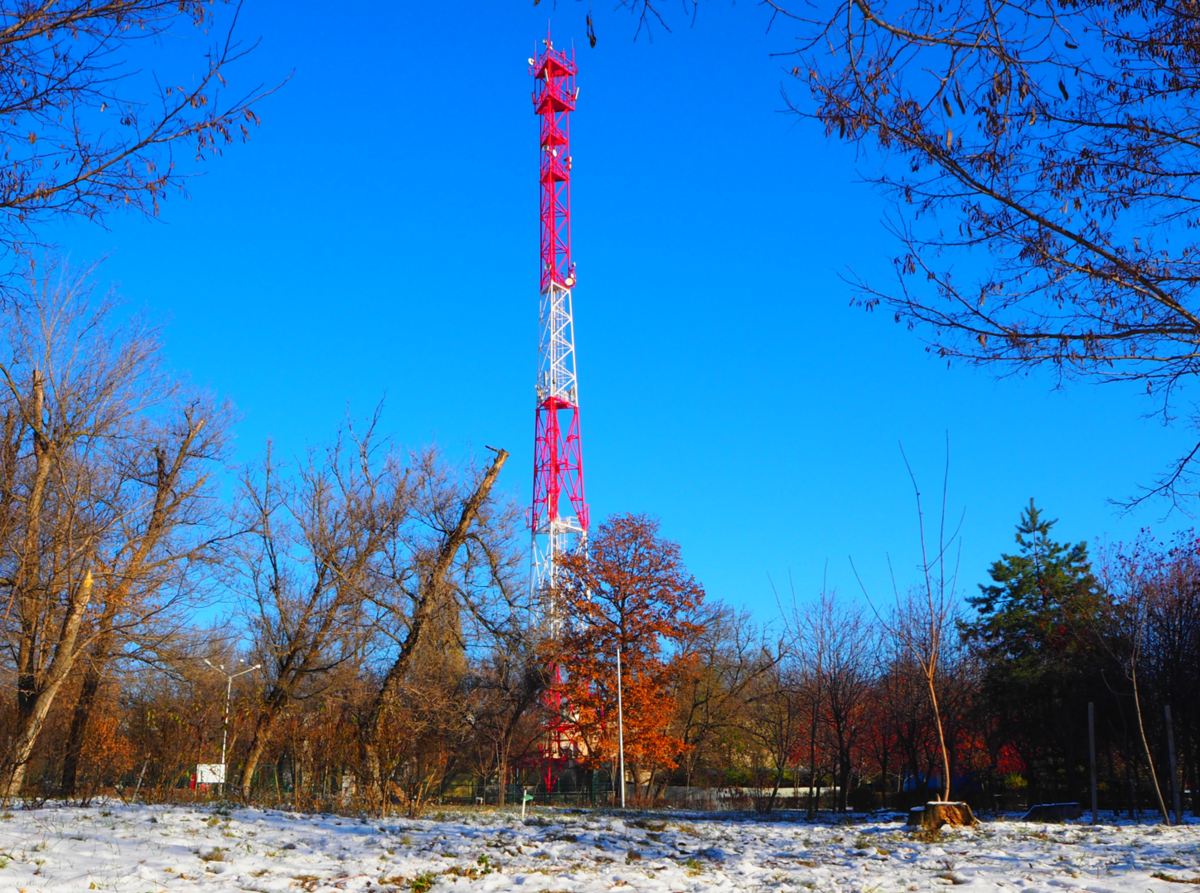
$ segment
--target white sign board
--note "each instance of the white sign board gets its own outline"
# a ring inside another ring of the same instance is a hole
[[[225,770],[226,768],[224,764],[198,764],[196,767],[196,784],[225,784]]]

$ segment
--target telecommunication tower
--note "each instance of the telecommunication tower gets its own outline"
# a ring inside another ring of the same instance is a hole
[[[575,267],[571,257],[569,116],[575,107],[578,90],[575,84],[576,64],[564,51],[555,49],[548,35],[542,51],[528,62],[535,81],[533,103],[540,120],[540,356],[536,390],[534,480],[530,523],[532,536],[531,581],[533,599],[551,633],[557,632],[561,622],[556,605],[556,567],[561,555],[585,547],[588,528],[588,508],[585,500],[575,357],[572,292],[576,282]],[[570,508],[561,500],[565,493]]]
[[[586,547],[588,508],[585,502],[575,355],[572,292],[576,282],[575,265],[571,258],[569,117],[578,95],[574,57],[555,49],[548,34],[542,51],[528,61],[536,84],[532,96],[535,112],[540,117],[539,169],[540,197],[540,310],[539,366],[536,384],[533,498],[531,510],[531,600],[548,635],[558,636],[564,620],[558,598],[560,557]],[[541,700],[542,714],[541,773],[546,792],[554,791],[563,769],[576,754],[575,742],[569,732],[568,707],[561,693],[561,667],[549,667],[551,681]]]

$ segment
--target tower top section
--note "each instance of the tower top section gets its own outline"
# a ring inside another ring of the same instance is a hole
[[[569,290],[575,285],[575,267],[571,257],[570,218],[570,175],[572,164],[569,141],[569,114],[574,110],[578,92],[575,80],[577,70],[572,53],[570,59],[564,50],[556,50],[549,36],[543,41],[544,48],[535,58],[529,58],[530,74],[536,79],[532,97],[535,113],[541,118],[540,161],[541,270],[540,275],[541,290],[545,293],[553,284]]]

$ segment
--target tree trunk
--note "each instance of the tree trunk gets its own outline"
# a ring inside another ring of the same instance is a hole
[[[100,671],[93,665],[89,665],[85,674],[79,697],[74,708],[65,746],[62,768],[61,785],[62,793],[65,798],[76,798],[78,791],[78,776],[87,726],[100,682]]]
[[[12,743],[4,780],[0,782],[0,803],[19,796],[26,779],[28,765],[39,733],[61,684],[61,680],[58,684],[44,690],[33,699],[31,707],[27,715],[19,718],[17,728]]]
[[[1171,825],[1171,818],[1164,801],[1144,729],[1137,681],[1136,668],[1132,663],[1130,676],[1132,684],[1138,731],[1160,813],[1165,824]]]
[[[288,698],[287,693],[275,688],[256,721],[249,749],[240,780],[240,791],[243,799],[248,800],[250,796],[255,772],[269,742],[277,712],[284,706]]]
[[[498,790],[498,806],[502,807],[506,805],[506,791],[508,771],[508,758],[507,747],[503,747],[498,764],[499,781]]]
[[[950,767],[948,754],[933,674],[927,674],[929,689],[942,759],[943,777],[941,796],[942,802],[949,802],[951,790]]]
[[[839,774],[839,788],[838,797],[839,811],[844,814],[848,812],[848,802],[849,784],[851,779],[852,769],[852,765],[849,753],[846,753],[841,759],[842,765]]]
[[[771,794],[767,802],[765,811],[768,815],[773,811],[774,807],[782,781],[783,771],[777,768],[775,774],[775,778]]]
[[[116,611],[107,608],[100,622],[99,634],[86,669],[79,697],[74,708],[66,742],[63,761],[61,786],[64,797],[75,798],[78,792],[78,775],[87,728],[101,681],[103,669],[107,663],[112,642],[112,621]]]
[[[1107,743],[1105,750],[1107,769],[1107,778],[1110,801],[1109,804],[1113,815],[1114,821],[1119,815],[1120,810],[1119,801],[1119,796],[1112,793],[1118,789],[1119,783],[1115,773],[1112,750],[1113,746],[1111,739]]]
[[[816,741],[816,712],[814,707],[811,719],[810,730],[810,758],[809,762],[810,774],[809,797],[808,817],[810,820],[815,817],[819,808],[819,796],[817,788]]]
[[[882,785],[881,788],[881,807],[886,808],[889,784],[888,779],[889,748],[885,737],[885,742],[883,746],[881,764]]]

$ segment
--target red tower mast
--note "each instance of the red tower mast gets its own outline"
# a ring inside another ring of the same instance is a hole
[[[575,85],[576,65],[563,51],[555,50],[548,36],[544,49],[529,65],[536,84],[532,101],[540,120],[540,292],[540,361],[536,387],[534,483],[531,513],[533,590],[550,625],[557,623],[555,599],[557,557],[584,544],[588,528],[588,508],[585,501],[575,358],[572,293],[576,280],[570,240],[570,171],[569,118],[579,92]],[[562,512],[561,497],[565,492],[574,515]]]
[[[557,565],[562,555],[586,547],[588,508],[585,500],[575,357],[572,293],[576,280],[575,266],[571,258],[569,114],[574,110],[578,91],[575,85],[576,65],[563,51],[555,49],[548,35],[542,52],[528,62],[536,84],[532,96],[535,112],[540,117],[540,317],[539,370],[536,383],[534,479],[531,512],[531,599],[549,636],[558,635],[563,621],[557,596]],[[550,667],[552,682],[542,700],[543,716],[542,771],[546,792],[553,791],[562,767],[575,754],[568,728],[567,706],[562,698],[560,669]],[[565,492],[571,509],[560,502]]]

